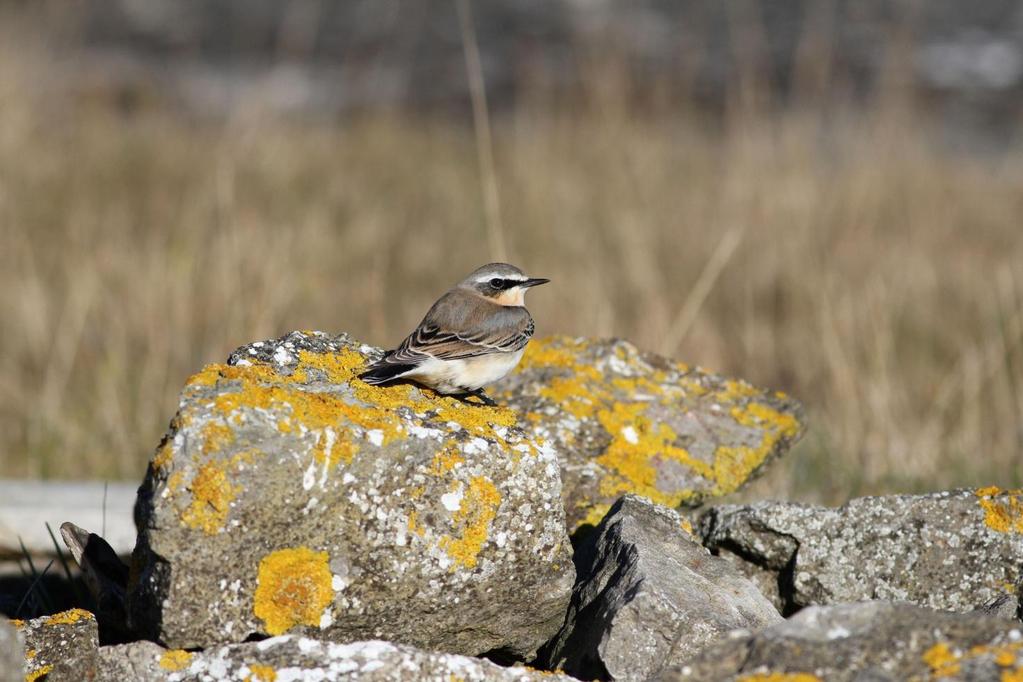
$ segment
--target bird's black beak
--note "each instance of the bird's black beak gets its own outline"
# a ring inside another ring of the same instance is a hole
[[[544,278],[530,278],[520,283],[519,286],[523,288],[528,288],[544,284],[549,282],[551,280]]]

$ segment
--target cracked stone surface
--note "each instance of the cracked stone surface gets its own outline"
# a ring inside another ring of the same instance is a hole
[[[755,631],[782,620],[778,612],[756,587],[727,562],[711,555],[686,529],[687,521],[673,510],[632,495],[621,498],[577,551],[578,578],[565,626],[540,655],[546,668],[561,669],[581,679],[645,680],[667,666],[685,661],[738,627]]]
[[[561,457],[565,507],[570,528],[597,523],[620,495],[633,492],[665,506],[691,505],[738,490],[802,436],[805,421],[802,406],[791,397],[644,352],[623,340],[595,340],[555,337],[531,341],[518,369],[493,386],[492,396],[524,414],[539,434],[550,441]]]
[[[660,682],[748,680],[785,680],[796,682],[823,680],[842,682],[848,680],[886,682],[933,679],[990,682],[1016,680],[1023,674],[1023,633],[1019,622],[979,613],[963,614],[934,610],[910,604],[876,601],[809,607],[785,621],[754,634],[738,633],[723,643],[703,651],[693,659],[658,676]]]
[[[24,667],[26,680],[44,679],[48,682],[77,682],[97,679],[97,665],[99,642],[99,632],[96,620],[92,613],[81,609],[72,609],[63,612],[26,621],[12,621],[16,626],[24,643]]]
[[[457,655],[428,652],[406,645],[398,645],[382,641],[367,641],[344,644],[321,641],[293,635],[283,635],[259,642],[229,645],[195,653],[178,650],[166,650],[148,641],[102,648],[100,656],[103,679],[145,682],[209,682],[249,680],[253,682],[290,681],[329,682],[340,680],[371,682],[484,682],[537,682],[541,681],[568,682],[573,678],[519,667],[504,668],[486,660]]]
[[[782,598],[789,610],[808,605],[876,599],[906,601],[933,608],[962,612],[982,607],[1006,595],[1017,600],[1023,578],[1023,491],[1005,491],[994,487],[916,495],[898,495],[855,499],[837,509],[783,502],[765,502],[749,505],[723,505],[709,509],[699,519],[699,529],[705,543],[714,553],[729,554],[736,565],[747,563],[754,572],[770,571],[780,579]],[[1001,603],[1002,613],[1013,610]]]
[[[304,634],[339,642],[385,639],[453,653],[478,654],[495,649],[506,655],[527,657],[560,628],[575,577],[561,502],[561,484],[556,453],[509,409],[471,405],[408,385],[372,387],[354,377],[380,351],[344,336],[295,332],[276,340],[252,343],[233,352],[227,364],[210,365],[189,379],[181,394],[179,408],[147,471],[135,509],[139,532],[128,595],[130,625],[141,635],[173,647],[194,648],[244,640],[249,634]]]

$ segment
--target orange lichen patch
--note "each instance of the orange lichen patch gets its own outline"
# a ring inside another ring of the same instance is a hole
[[[41,678],[49,674],[54,668],[54,664],[49,664],[43,666],[36,670],[28,673],[25,676],[25,682],[35,682]]]
[[[188,487],[192,495],[192,501],[182,515],[182,521],[191,528],[203,530],[207,534],[212,535],[222,530],[226,522],[231,503],[240,490],[240,486],[232,485],[223,464],[214,461],[202,465]]]
[[[597,489],[600,497],[586,502],[598,504],[628,492],[639,493],[660,504],[676,506],[700,496],[697,491],[686,489],[661,490],[657,485],[660,466],[674,462],[708,480],[711,494],[718,495],[734,492],[763,464],[783,438],[795,438],[801,427],[796,417],[758,401],[764,393],[746,382],[734,379],[720,380],[707,374],[689,374],[686,366],[673,362],[670,367],[651,367],[621,345],[612,349],[616,361],[634,371],[632,376],[603,371],[586,359],[589,341],[556,337],[534,341],[526,348],[520,370],[544,369],[544,384],[537,389],[539,395],[556,404],[559,409],[579,419],[598,419],[612,440],[595,459],[605,472]],[[720,403],[738,424],[756,429],[760,442],[755,445],[727,442],[717,448],[709,462],[690,454],[671,425],[654,421],[651,406],[669,406],[675,412],[687,410],[685,402],[695,397]],[[607,507],[603,505],[589,509],[584,522],[598,523]],[[542,422],[541,415],[529,414],[528,419]],[[559,436],[567,441],[571,434]]]
[[[207,455],[219,452],[233,443],[235,438],[234,432],[230,427],[223,423],[219,423],[215,421],[210,421],[205,424],[202,429],[202,437],[203,441],[202,450],[202,454]]]
[[[431,472],[435,475],[442,475],[452,470],[456,467],[464,462],[464,458],[461,454],[456,443],[450,441],[445,443],[444,447],[435,453],[431,465]]]
[[[813,674],[801,672],[793,673],[775,673],[758,673],[743,675],[737,678],[737,682],[820,682],[820,678]]]
[[[962,655],[956,652],[946,643],[940,642],[931,647],[923,653],[922,659],[928,666],[931,670],[932,676],[938,678],[951,676],[957,674],[960,670],[960,662]]]
[[[937,678],[954,676],[960,672],[962,662],[981,657],[990,657],[996,665],[1007,670],[1002,670],[1001,680],[1012,680],[1023,668],[1008,669],[1016,665],[1017,660],[1023,647],[1023,642],[1013,642],[1004,644],[986,645],[977,645],[964,652],[952,649],[948,644],[939,642],[923,653],[923,660],[931,669],[932,677]]]
[[[601,480],[600,493],[606,497],[616,497],[623,493],[634,492],[642,495],[657,503],[676,507],[685,497],[685,492],[664,492],[656,486],[658,473],[655,465],[658,460],[679,462],[706,477],[713,476],[711,466],[692,457],[686,449],[675,445],[679,437],[668,424],[654,422],[644,414],[647,406],[644,402],[631,403],[616,403],[609,409],[601,409],[597,415],[599,422],[612,437],[612,441],[596,460],[609,473]]]
[[[73,624],[85,620],[95,620],[95,616],[90,612],[86,610],[78,608],[74,608],[50,616],[44,623],[46,625]]]
[[[680,521],[680,526],[683,531],[692,536],[695,535],[693,526],[691,521],[687,517],[682,517]]]
[[[152,460],[152,464],[154,468],[159,469],[165,468],[172,460],[173,452],[173,446],[171,438],[166,438],[156,451]]]
[[[246,679],[251,682],[274,682],[277,678],[276,670],[272,666],[257,664],[249,665],[250,674]]]
[[[172,672],[183,670],[188,667],[194,654],[181,649],[166,650],[161,656],[159,663],[160,667],[164,670]]]
[[[16,628],[23,628],[25,625],[25,621],[21,619],[11,619],[9,622]]]
[[[985,515],[984,523],[993,530],[1004,533],[1023,533],[1023,490],[1003,490],[995,486],[990,486],[976,490],[979,504]]]
[[[485,477],[478,476],[471,479],[466,487],[458,510],[453,515],[453,521],[461,531],[458,536],[443,536],[440,541],[441,548],[458,564],[467,568],[474,568],[477,563],[477,557],[488,537],[490,525],[496,516],[502,497],[494,484]]]
[[[329,568],[327,552],[318,552],[305,547],[296,547],[276,551],[262,558],[258,569],[257,586],[254,596],[254,614],[264,622],[266,632],[271,635],[280,635],[297,625],[318,626],[325,610],[333,601],[332,578]]]
[[[409,531],[417,534],[422,537],[425,533],[425,527],[418,523],[418,516],[417,511],[413,510],[409,512],[407,525]]]
[[[210,365],[190,380],[189,386],[207,387],[216,386],[219,390],[213,398],[214,412],[225,421],[239,422],[246,410],[273,411],[277,430],[283,434],[310,433],[313,456],[321,463],[348,463],[356,456],[361,446],[358,440],[341,434],[356,426],[370,441],[385,446],[392,441],[406,437],[406,423],[410,418],[408,408],[422,420],[428,412],[432,418],[457,423],[468,436],[503,442],[496,428],[514,426],[517,422],[516,414],[510,409],[466,405],[455,399],[421,391],[409,385],[371,386],[355,378],[365,365],[365,358],[355,350],[346,348],[334,353],[299,352],[297,365],[289,375],[277,372],[272,365],[259,363],[245,366]],[[344,393],[315,389],[318,381],[347,387]]]
[[[27,661],[35,658],[38,652],[34,649],[28,649],[25,653],[25,657]]]

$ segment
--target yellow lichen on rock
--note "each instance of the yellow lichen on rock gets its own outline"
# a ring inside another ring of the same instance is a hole
[[[1015,680],[1023,668],[1015,666],[1023,647],[1023,642],[1012,642],[990,645],[977,645],[964,652],[953,648],[941,641],[925,651],[922,658],[930,669],[932,678],[937,679],[957,675],[961,670],[963,662],[985,656],[990,656],[994,663],[1001,669],[1001,678],[1002,682]]]
[[[640,494],[657,503],[669,506],[677,506],[684,498],[685,492],[664,492],[658,486],[656,460],[679,462],[705,477],[714,475],[710,466],[691,457],[686,449],[675,445],[679,437],[671,427],[663,423],[655,423],[644,414],[647,408],[645,402],[625,403],[620,402],[598,412],[596,417],[612,439],[604,451],[596,460],[609,473],[600,481],[600,494],[612,498],[627,492]]]
[[[984,521],[987,526],[998,532],[1007,533],[1013,532],[1023,534],[1023,490],[1003,490],[995,486],[990,486],[976,490],[979,504],[985,515]]]
[[[797,415],[799,405],[784,406],[775,402],[783,399],[740,380],[726,379],[660,357],[645,355],[626,343],[555,337],[531,341],[516,374],[527,374],[516,384],[518,393],[505,393],[505,398],[527,402],[526,419],[547,429],[572,465],[591,465],[596,485],[581,484],[582,505],[575,505],[574,522],[597,523],[613,499],[629,491],[670,507],[735,491],[787,442],[799,437],[802,426]],[[603,428],[608,440],[591,427],[595,421]],[[569,498],[574,497],[569,477],[566,490]],[[574,463],[573,456],[586,459]]]
[[[490,525],[496,516],[502,497],[494,484],[484,476],[473,477],[464,490],[459,509],[453,513],[453,521],[460,531],[456,534],[442,537],[439,544],[453,561],[466,568],[475,568],[479,554],[488,537]]]
[[[95,620],[94,614],[86,610],[79,608],[74,608],[50,616],[43,622],[46,625],[73,624],[85,620]]]
[[[416,415],[433,414],[457,425],[470,437],[480,437],[497,442],[505,442],[498,429],[516,425],[518,416],[511,410],[499,407],[466,405],[456,399],[419,390],[409,385],[371,386],[356,378],[367,363],[363,355],[352,349],[344,348],[335,353],[298,352],[298,363],[290,374],[279,373],[272,365],[257,363],[242,366],[210,365],[190,379],[188,386],[203,389],[216,386],[219,390],[213,398],[214,412],[225,422],[240,423],[246,410],[271,411],[278,413],[274,425],[281,434],[309,434],[312,455],[318,463],[349,463],[359,452],[360,444],[346,433],[353,426],[367,439],[382,447],[407,435],[407,409]],[[205,440],[204,455],[216,451],[227,442],[224,424],[212,422],[204,431]],[[344,392],[317,390],[316,381],[346,387]]]
[[[233,430],[224,423],[220,423],[216,421],[209,421],[202,427],[202,439],[203,437],[202,454],[207,455],[219,452],[233,443],[235,438],[235,434]]]
[[[175,672],[183,670],[189,666],[193,656],[190,652],[180,649],[172,649],[164,652],[161,656],[159,663],[161,669],[171,672]]]
[[[297,625],[319,626],[324,612],[333,600],[332,577],[329,569],[327,552],[315,551],[305,547],[298,547],[278,550],[264,557],[259,564],[253,609],[255,616],[264,622],[266,632],[271,635],[280,635]]]
[[[232,484],[223,465],[215,460],[202,465],[188,486],[192,496],[192,501],[182,514],[182,521],[190,527],[201,530],[207,534],[212,535],[222,530],[226,523],[231,503],[239,491],[239,487]]]
[[[953,650],[947,643],[939,642],[931,647],[923,653],[922,658],[923,662],[930,668],[932,676],[936,678],[947,677],[957,674],[960,670],[961,654]]]
[[[25,675],[25,682],[36,682],[54,670],[54,664],[47,664],[36,670],[30,672]]]
[[[276,670],[272,666],[257,664],[252,664],[248,666],[251,674],[246,679],[247,682],[275,682],[277,678]]]

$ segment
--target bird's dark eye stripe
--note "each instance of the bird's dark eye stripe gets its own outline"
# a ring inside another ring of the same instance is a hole
[[[492,278],[488,283],[491,288],[501,290],[505,290],[513,288],[521,284],[523,281],[512,279]]]

